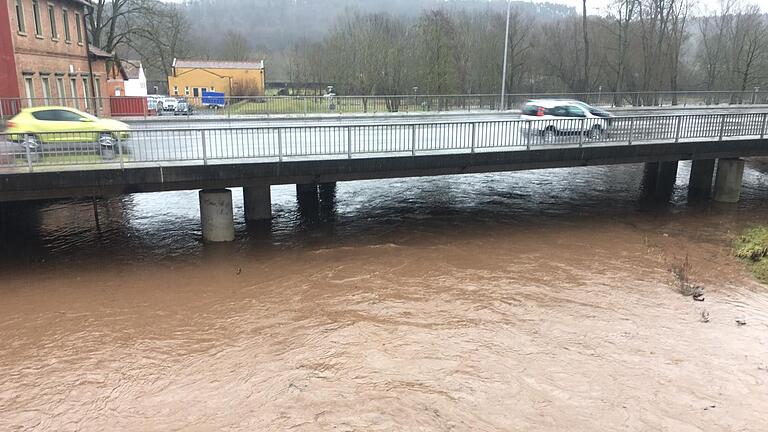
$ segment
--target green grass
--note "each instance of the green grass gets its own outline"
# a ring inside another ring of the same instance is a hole
[[[748,265],[754,276],[760,281],[768,283],[768,226],[759,226],[747,230],[736,238],[734,244],[734,252],[735,256],[745,261]]]
[[[272,114],[337,113],[376,113],[391,112],[384,98],[377,98],[369,100],[367,104],[363,104],[362,100],[358,98],[335,98],[335,110],[329,110],[329,101],[322,97],[316,97],[310,96],[305,99],[291,98],[266,98],[259,101],[255,98],[234,103],[220,112],[224,114],[242,115],[253,114]],[[435,100],[428,105],[422,105],[408,98],[405,100],[401,100],[396,112],[419,112],[436,110],[440,104]],[[471,109],[476,110],[482,108],[474,104]],[[461,108],[451,105],[450,108],[456,110]]]

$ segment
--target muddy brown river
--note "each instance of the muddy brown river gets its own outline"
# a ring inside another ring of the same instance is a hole
[[[732,237],[746,227],[768,222],[768,164],[751,160],[745,173],[743,200],[737,205],[689,204],[686,199],[688,164],[682,164],[671,205],[658,207],[643,200],[640,188],[642,166],[595,167],[477,175],[339,183],[334,200],[314,219],[297,207],[293,187],[274,187],[272,225],[242,223],[242,198],[236,189],[237,241],[220,246],[201,243],[196,191],[132,195],[99,202],[100,230],[96,231],[90,200],[2,206],[0,221],[0,431],[560,431],[768,431],[768,287],[754,281],[744,265],[731,256]],[[691,278],[705,287],[705,302],[696,302],[674,290],[671,269],[688,258]]]

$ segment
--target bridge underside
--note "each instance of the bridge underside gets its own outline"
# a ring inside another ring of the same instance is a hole
[[[638,145],[592,145],[583,147],[553,148],[477,153],[449,153],[412,156],[282,161],[251,163],[229,163],[201,165],[172,165],[132,167],[128,168],[67,170],[63,171],[4,174],[0,180],[0,201],[15,201],[75,197],[111,196],[132,193],[285,184],[313,184],[356,180],[512,171],[567,167],[692,160],[724,159],[755,156],[768,156],[768,139],[745,139],[744,140],[649,143]]]

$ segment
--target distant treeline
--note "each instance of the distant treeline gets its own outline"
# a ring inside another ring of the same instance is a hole
[[[340,94],[493,93],[500,91],[507,1],[445,0],[207,0],[168,4],[157,0],[119,0],[120,4],[101,0],[102,19],[91,25],[92,39],[105,49],[114,50],[125,57],[141,57],[151,79],[163,80],[174,57],[232,60],[265,59],[268,81],[332,83]],[[614,0],[603,16],[585,16],[570,7],[545,3],[513,2],[509,34],[507,88],[509,92],[615,91],[751,89],[756,86],[768,87],[768,17],[758,7],[735,0],[723,0],[720,11],[703,14],[695,0]],[[117,25],[109,26],[114,16]]]

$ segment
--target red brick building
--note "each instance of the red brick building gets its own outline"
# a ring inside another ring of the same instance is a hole
[[[100,98],[107,95],[107,61],[112,55],[94,47],[88,48],[85,15],[90,4],[84,0],[0,0],[0,98],[4,101],[0,104],[6,116],[20,107],[47,105],[65,105],[101,115],[109,114],[109,107]]]

